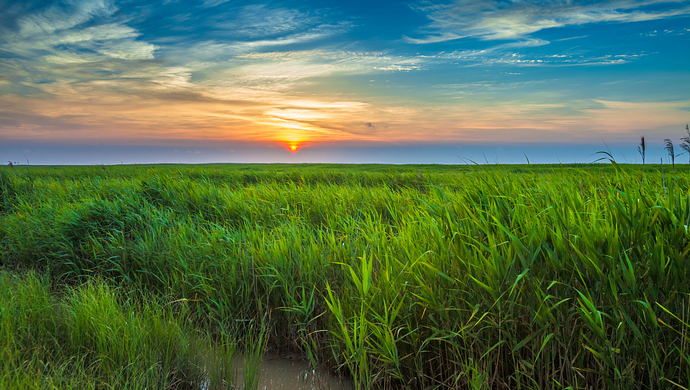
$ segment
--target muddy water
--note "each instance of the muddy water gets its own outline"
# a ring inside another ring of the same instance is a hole
[[[260,373],[258,390],[354,390],[354,385],[352,380],[342,378],[332,375],[325,369],[312,369],[308,361],[296,357],[290,358],[268,355],[263,358]],[[241,386],[243,383],[242,368],[237,371],[236,383]],[[241,361],[236,367],[242,367]]]

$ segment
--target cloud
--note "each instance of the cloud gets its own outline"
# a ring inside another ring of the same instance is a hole
[[[4,53],[0,66],[0,73],[5,74],[10,85],[4,86],[3,91],[23,96],[42,94],[59,99],[79,89],[89,95],[94,91],[113,91],[115,85],[131,85],[131,80],[140,79],[143,70],[150,71],[153,64],[144,62],[154,60],[158,46],[141,39],[142,33],[116,14],[118,9],[110,2],[102,0],[77,0],[53,3],[42,8],[30,9],[17,17],[16,26],[0,36],[0,52]]]
[[[203,4],[204,7],[213,7],[226,3],[231,0],[205,0]]]
[[[606,101],[572,102],[562,96],[544,96],[525,86],[472,78],[473,69],[455,70],[460,66],[507,64],[514,66],[556,66],[617,64],[630,61],[645,53],[626,52],[585,57],[586,48],[544,54],[540,48],[553,43],[530,36],[536,27],[575,24],[574,8],[592,9],[597,5],[575,6],[564,4],[540,15],[529,5],[475,2],[475,10],[446,20],[461,4],[426,8],[433,21],[419,41],[473,36],[488,41],[485,49],[405,55],[395,51],[356,51],[357,43],[342,47],[328,39],[350,31],[355,25],[347,20],[334,21],[327,10],[290,9],[274,5],[240,5],[220,0],[206,0],[204,10],[185,9],[181,15],[171,11],[160,24],[148,15],[119,15],[115,6],[107,1],[67,1],[63,7],[51,6],[27,12],[0,36],[0,139],[85,140],[202,139],[208,142],[223,140],[264,141],[268,139],[313,142],[398,140],[402,142],[491,140],[508,123],[524,137],[555,139],[582,128],[581,138],[597,133],[599,124],[616,127],[618,118],[639,118],[638,112],[662,111],[654,119],[664,123],[678,119],[680,111],[687,117],[687,101],[680,108],[625,106]],[[401,80],[385,84],[378,75],[413,71],[423,78],[405,77],[407,92],[389,86]],[[453,77],[429,77],[433,72],[452,63]],[[619,13],[643,12],[636,9],[619,7],[612,10]],[[464,71],[477,83],[461,85]],[[369,79],[377,79],[369,89],[356,90]],[[493,42],[500,36],[514,37],[505,42]],[[184,32],[173,29],[169,23],[179,23]],[[446,90],[428,84],[446,83]],[[495,27],[510,18],[514,23]],[[517,137],[505,132],[504,140]],[[514,14],[504,9],[523,10]]]
[[[343,23],[332,25],[322,25],[312,29],[302,32],[290,34],[272,39],[240,40],[219,43],[215,40],[195,43],[190,49],[195,53],[195,58],[202,59],[217,59],[234,55],[245,54],[271,48],[284,46],[301,44],[316,40],[325,38],[344,31],[348,29],[349,25],[343,21]]]
[[[23,37],[29,37],[40,35],[50,34],[72,28],[98,17],[104,17],[112,14],[117,10],[111,1],[103,0],[87,0],[85,1],[69,1],[65,2],[66,6],[62,8],[59,4],[54,4],[37,12],[31,13],[22,17],[18,21],[19,31],[19,35]]]
[[[479,66],[499,64],[526,67],[600,66],[607,65],[617,65],[627,63],[633,60],[650,55],[650,53],[636,53],[591,55],[583,51],[560,51],[556,54],[534,53],[526,53],[518,49],[537,47],[547,45],[549,41],[538,39],[527,39],[525,40],[492,46],[482,49],[448,52],[426,57],[435,60],[445,60],[458,61],[468,66]]]
[[[96,67],[108,60],[152,60],[157,46],[139,39],[142,33],[113,16],[117,10],[109,1],[96,1],[70,1],[63,3],[56,3],[43,8],[32,10],[18,17],[16,28],[12,31],[8,31],[0,37],[0,51],[5,52],[4,61],[0,62],[0,70],[12,75],[15,82],[19,79],[30,82],[39,77],[44,79],[64,75],[64,66],[72,67],[79,65]]]
[[[346,31],[352,26],[346,21],[328,23],[318,14],[265,6],[247,6],[224,9],[232,4],[213,3],[220,11],[212,21],[209,34],[176,36],[144,35],[131,20],[115,15],[116,7],[89,7],[83,2],[59,11],[52,8],[31,11],[22,17],[22,27],[0,39],[0,50],[10,54],[0,62],[0,105],[9,109],[0,116],[4,139],[137,139],[193,138],[250,140],[299,138],[348,139],[352,134],[330,124],[359,111],[364,118],[369,110],[368,103],[329,96],[306,98],[293,89],[309,79],[330,76],[417,69],[419,61],[378,53],[361,53],[334,51],[290,51],[263,53],[266,48],[278,48],[310,42]],[[75,7],[85,10],[66,22],[56,20]],[[217,39],[217,31],[230,31],[227,38]]]
[[[208,21],[209,28],[200,35],[167,36],[148,34],[146,38],[131,20],[145,21],[148,16],[142,15],[126,17],[108,0],[73,0],[33,9],[26,8],[17,13],[17,23],[14,29],[0,36],[0,50],[3,54],[0,64],[0,74],[5,75],[0,90],[25,96],[46,93],[55,98],[78,91],[86,96],[101,94],[149,94],[153,91],[188,93],[223,100],[237,91],[229,89],[239,87],[238,94],[244,98],[257,91],[270,89],[271,79],[298,80],[307,75],[331,74],[335,71],[358,71],[355,66],[334,65],[307,60],[291,61],[283,75],[280,71],[280,64],[256,59],[251,65],[248,58],[237,61],[235,56],[314,41],[348,30],[351,25],[346,21],[331,23],[324,22],[323,11],[302,12],[298,10],[264,5],[237,6],[220,1],[211,1],[204,5],[219,8]],[[208,26],[196,19],[203,13],[197,13],[191,22],[200,26]],[[229,83],[218,79],[223,76],[230,76]],[[50,86],[45,80],[60,80]],[[325,65],[325,70],[318,70],[319,65]],[[301,71],[295,67],[307,66]]]
[[[687,121],[687,114],[682,111],[689,105],[690,101],[653,102],[637,102],[593,100],[600,104],[600,108],[583,110],[583,114],[590,118],[591,123],[596,127],[602,129],[606,129],[613,134],[623,134],[629,131],[633,131],[670,125],[678,125]]]
[[[322,18],[317,15],[301,12],[296,9],[291,9],[279,7],[270,7],[265,4],[253,4],[244,6],[240,9],[222,13],[214,18],[215,22],[213,27],[227,30],[234,37],[236,36],[248,38],[258,38],[288,34],[308,28],[313,28],[323,24]]]
[[[238,60],[248,61],[247,65],[241,65],[233,69],[233,74],[240,74],[244,77],[253,78],[282,79],[303,79],[313,77],[321,77],[339,74],[362,74],[392,71],[408,71],[421,69],[425,59],[420,57],[412,56],[397,56],[379,52],[354,52],[313,50],[315,51],[252,53],[236,56]]]
[[[407,42],[419,44],[435,43],[469,37],[485,40],[515,40],[524,39],[531,34],[545,29],[604,22],[624,23],[663,19],[690,14],[690,5],[686,2],[678,2],[662,0],[647,0],[643,1],[625,0],[615,0],[580,4],[564,0],[537,2],[469,0],[471,1],[457,1],[451,4],[436,4],[423,6],[416,8],[425,14],[432,21],[422,33],[420,38],[406,37]]]
[[[448,53],[444,53],[434,56],[435,58],[458,59],[474,59],[481,58],[481,59],[494,56],[503,56],[508,51],[515,49],[542,46],[547,45],[551,42],[545,40],[537,39],[526,39],[526,40],[497,45],[484,49],[460,51],[456,51]]]
[[[292,46],[308,44],[315,45],[339,34],[349,31],[353,26],[352,22],[339,18],[335,20],[325,10],[313,9],[307,11],[264,4],[236,6],[232,4],[222,4],[217,7],[219,11],[210,16],[201,13],[169,28],[188,29],[196,33],[170,37],[160,37],[154,42],[161,47],[161,53],[168,59],[175,62],[189,62],[191,58],[198,62],[214,62],[218,63],[229,60],[234,56],[251,53],[280,50],[289,51]]]
[[[212,12],[208,10],[180,9],[181,13],[172,8],[169,13],[160,13],[159,27],[172,31],[185,31],[185,35],[174,35],[174,40],[158,41],[162,43],[175,43],[175,45],[188,45],[214,41],[229,44],[234,42],[238,44],[260,41],[257,45],[263,46],[272,44],[279,45],[298,43],[329,36],[349,30],[352,26],[351,22],[341,17],[334,17],[328,9],[305,9],[284,7],[274,3],[237,5],[237,2],[213,2],[207,4],[213,7]],[[258,50],[255,48],[248,51]]]
[[[639,34],[646,37],[665,36],[679,36],[688,34],[690,32],[690,28],[683,28],[685,29],[676,30],[670,29],[658,30],[648,31],[650,32]]]

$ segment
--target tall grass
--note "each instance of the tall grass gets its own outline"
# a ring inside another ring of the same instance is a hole
[[[22,276],[16,276],[4,271],[0,275],[0,353],[3,362],[0,374],[0,387],[5,389],[88,388],[126,388],[130,389],[199,387],[204,382],[207,389],[220,389],[232,383],[232,350],[219,348],[206,337],[199,334],[157,298],[133,299],[137,295],[94,281],[66,289],[59,293],[53,292],[48,279],[31,272]],[[208,364],[213,361],[219,364]]]
[[[453,167],[352,167],[192,167],[16,168],[1,171],[6,188],[0,226],[0,259],[5,268],[42,270],[46,286],[66,284],[94,296],[108,297],[115,285],[170,304],[153,316],[201,338],[214,350],[219,345],[243,347],[221,337],[232,334],[238,344],[262,334],[276,352],[303,351],[314,361],[353,377],[360,388],[461,389],[613,388],[622,389],[690,388],[690,332],[689,242],[690,186],[686,170],[679,165],[675,195],[667,199],[658,165],[645,165],[646,186],[639,185],[642,172],[637,166],[597,165],[570,168],[536,167]],[[82,339],[56,338],[46,356],[70,356],[74,360],[58,366],[70,373],[71,364],[112,373],[137,354],[137,344],[123,344],[111,353],[105,341],[111,329],[92,327],[75,315]],[[118,316],[141,316],[140,299],[130,305],[97,310],[111,324],[141,324]],[[200,378],[185,358],[164,364],[160,372],[174,372],[173,378]],[[127,383],[148,374],[94,375],[102,383]],[[238,324],[256,323],[265,318],[262,333],[253,333]],[[72,307],[90,307],[86,298],[69,294]],[[27,332],[29,322],[15,328]]]

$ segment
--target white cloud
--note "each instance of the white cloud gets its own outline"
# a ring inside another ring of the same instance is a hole
[[[205,0],[203,4],[204,7],[213,7],[226,3],[231,0]]]
[[[421,38],[406,37],[407,42],[420,44],[440,42],[467,37],[473,37],[485,40],[500,40],[523,39],[531,34],[544,29],[603,22],[617,22],[622,23],[661,19],[690,14],[690,3],[681,1],[649,0],[644,1],[620,0],[579,4],[564,0],[541,3],[517,1],[501,2],[497,1],[471,0],[445,5],[433,5],[418,8],[432,21]],[[655,11],[646,7],[655,6]]]
[[[120,41],[118,42],[112,42],[108,45],[97,49],[99,53],[103,54],[112,58],[127,60],[154,59],[154,52],[157,48],[156,46],[145,42],[131,41]]]
[[[283,37],[273,39],[255,40],[241,41],[226,45],[230,52],[237,53],[246,53],[268,47],[277,46],[283,46],[303,43],[327,37],[340,32],[344,31],[349,27],[348,23],[345,22],[334,25],[323,25],[305,32],[292,34],[287,35]]]
[[[54,44],[71,44],[83,42],[97,41],[97,42],[135,38],[141,35],[133,28],[124,24],[112,23],[89,27],[81,30],[71,31],[42,38],[42,42],[50,41]]]
[[[13,54],[0,65],[0,71],[11,76],[16,84],[30,85],[39,90],[55,92],[55,85],[61,85],[76,80],[87,81],[92,77],[103,79],[116,74],[126,78],[129,71],[137,71],[125,61],[153,59],[157,46],[139,39],[141,35],[139,31],[123,22],[110,18],[117,10],[110,2],[103,0],[95,1],[71,1],[32,11],[18,19],[18,30],[5,34],[0,41],[0,50]],[[46,80],[60,80],[59,84],[51,85],[34,84]]]
[[[264,66],[275,69],[278,74],[286,67],[293,68],[297,71],[293,73],[288,70],[284,74],[288,75],[293,74],[299,78],[338,73],[363,74],[384,70],[407,71],[421,69],[426,57],[416,56],[400,56],[379,52],[324,51],[319,49],[310,51],[299,51],[256,53],[250,53],[237,56],[237,59],[254,61],[259,66]]]
[[[179,62],[188,62],[190,57],[200,62],[214,62],[218,63],[229,60],[234,57],[255,53],[270,49],[307,43],[326,38],[349,30],[352,26],[350,22],[343,21],[333,24],[321,24],[307,28],[298,29],[293,31],[286,31],[282,34],[260,39],[251,39],[244,36],[240,39],[228,38],[221,40],[212,40],[198,41],[188,44],[164,47],[167,58]],[[278,31],[283,31],[282,26]]]
[[[381,53],[359,53],[347,52],[301,51],[303,52],[256,53],[240,56],[226,67],[210,73],[197,83],[218,98],[243,98],[264,100],[294,98],[295,91],[309,85],[315,88],[320,82],[318,78],[323,78],[337,76],[382,73],[419,69],[423,63],[421,59],[392,56]]]
[[[226,29],[233,36],[240,36],[250,38],[257,38],[287,34],[293,34],[298,31],[309,28],[314,28],[322,23],[321,18],[295,9],[279,8],[273,8],[263,4],[257,4],[253,5],[247,5],[238,10],[223,14],[217,18],[219,19],[213,27]]]
[[[84,48],[91,52],[96,52],[111,58],[131,60],[142,59],[153,59],[155,50],[159,47],[152,44],[136,40],[141,34],[135,29],[124,24],[109,23],[81,29],[72,29],[51,34],[43,34],[24,37],[16,35],[10,39],[10,42],[0,46],[8,51],[33,57],[40,61],[41,53],[50,52],[49,56],[55,63],[57,57],[64,57],[69,62],[86,62],[99,59],[88,53],[84,53]],[[66,60],[57,60],[58,63]]]
[[[67,1],[67,7],[60,7],[57,5],[53,5],[41,11],[24,16],[18,22],[20,35],[26,37],[38,35],[48,34],[69,29],[84,23],[96,17],[108,16],[115,12],[116,8],[108,0],[88,0],[84,1]]]

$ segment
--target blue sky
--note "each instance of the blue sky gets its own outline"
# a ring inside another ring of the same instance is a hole
[[[635,144],[645,135],[651,153],[663,154],[663,138],[680,139],[690,118],[690,1],[527,2],[523,1],[222,1],[0,1],[0,159],[22,162],[30,156],[35,163],[114,163],[119,153],[131,162],[171,162],[249,161],[412,162],[457,162],[457,147],[474,156],[487,150],[504,162],[517,161],[523,150],[530,150],[530,160],[548,162],[560,159],[583,162],[603,145],[632,151],[626,159],[634,161]],[[179,156],[180,149],[196,151]]]

